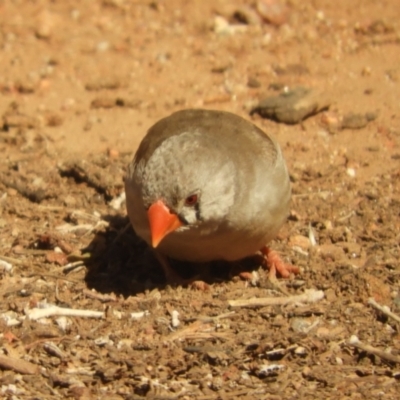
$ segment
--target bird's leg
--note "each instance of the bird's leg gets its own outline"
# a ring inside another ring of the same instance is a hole
[[[265,246],[260,250],[264,257],[265,264],[269,270],[269,274],[268,275],[270,280],[276,280],[277,273],[283,278],[288,278],[291,273],[297,274],[300,272],[299,268],[290,264],[284,262],[276,251],[271,250],[269,247]]]
[[[209,285],[203,281],[194,279],[196,278],[189,279],[185,279],[180,276],[171,266],[169,261],[168,261],[167,257],[161,254],[157,251],[154,251],[155,255],[161,266],[163,270],[168,284],[174,285],[189,286],[195,289],[202,290],[209,290]]]

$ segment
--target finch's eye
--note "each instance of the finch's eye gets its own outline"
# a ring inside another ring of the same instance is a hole
[[[193,206],[197,204],[198,200],[198,196],[195,194],[188,196],[185,200],[185,205],[188,206]]]

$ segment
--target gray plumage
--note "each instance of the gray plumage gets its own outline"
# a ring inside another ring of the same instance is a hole
[[[290,184],[287,169],[278,144],[253,124],[229,112],[194,109],[179,111],[161,120],[151,127],[142,141],[128,170],[125,182],[127,209],[130,220],[137,234],[151,245],[151,236],[146,210],[160,198],[172,212],[178,215],[184,226],[165,236],[156,249],[164,255],[177,259],[196,262],[202,262],[221,259],[228,260],[237,260],[253,254],[274,238],[287,217],[290,200]],[[185,205],[185,199],[194,193],[199,199],[195,207]]]

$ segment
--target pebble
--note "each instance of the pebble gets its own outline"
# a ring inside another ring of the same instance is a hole
[[[346,171],[347,175],[353,178],[356,176],[356,170],[353,168],[347,168]]]
[[[289,10],[285,4],[278,0],[259,0],[256,4],[257,11],[264,21],[270,24],[277,26],[283,25],[283,24],[287,23],[289,15]]]
[[[261,16],[251,7],[249,6],[243,6],[239,8],[233,13],[233,18],[237,20],[238,22],[243,23],[249,25],[260,25],[262,22]]]
[[[113,159],[115,159],[119,157],[119,155],[120,155],[118,150],[114,148],[109,148],[107,151],[108,158],[109,157]]]
[[[36,37],[40,39],[48,39],[52,36],[54,29],[54,28],[57,24],[56,23],[56,19],[54,14],[47,10],[42,10],[38,15],[37,20],[37,24],[35,30]]]
[[[298,347],[294,350],[294,353],[297,355],[303,356],[307,354],[307,349],[301,346],[300,346]]]
[[[333,134],[337,132],[341,129],[342,123],[341,117],[335,112],[327,111],[328,112],[323,112],[321,115],[320,121],[323,126],[327,129],[329,133]]]
[[[0,259],[0,270],[2,270],[8,273],[10,273],[11,272],[13,268],[12,264]]]
[[[250,114],[258,113],[261,117],[289,124],[296,124],[301,122],[308,117],[323,111],[329,107],[331,103],[330,99],[324,93],[304,87],[299,87],[289,90],[285,90],[276,96],[271,96],[261,100],[257,106],[251,110]]]
[[[378,114],[369,112],[364,114],[349,113],[344,115],[342,121],[341,125],[341,129],[361,129],[365,127],[370,122],[376,119]]]
[[[257,78],[253,77],[249,77],[247,84],[248,87],[251,88],[257,88],[261,87],[261,83],[260,82]]]

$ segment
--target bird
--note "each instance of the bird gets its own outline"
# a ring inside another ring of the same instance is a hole
[[[130,222],[136,234],[154,249],[168,281],[180,280],[167,261],[173,259],[196,263],[205,263],[218,260],[237,261],[260,252],[263,256],[271,277],[276,277],[276,272],[284,278],[299,272],[297,267],[284,263],[278,254],[266,245],[276,236],[288,217],[291,197],[291,186],[288,170],[279,145],[276,140],[249,121],[235,114],[226,111],[199,109],[184,109],[159,120],[147,131],[127,169],[125,179],[126,206]]]

